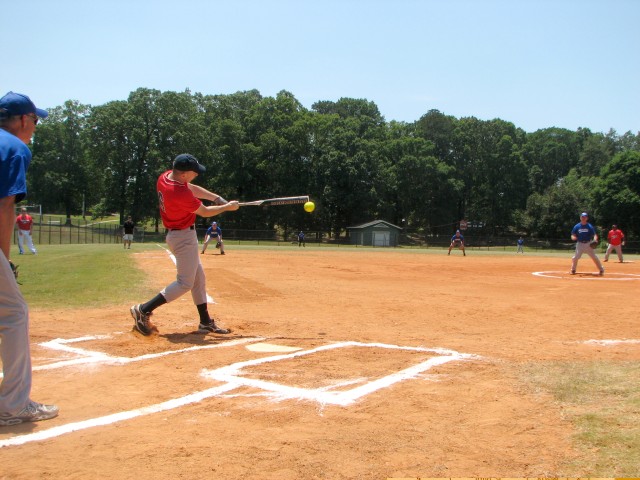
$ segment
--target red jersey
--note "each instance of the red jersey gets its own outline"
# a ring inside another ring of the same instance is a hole
[[[16,224],[17,224],[19,229],[25,231],[30,231],[33,222],[33,218],[30,215],[26,214],[22,214],[17,216],[16,220]]]
[[[617,246],[621,244],[621,243],[624,239],[624,235],[622,231],[618,229],[613,229],[609,231],[608,236],[608,243],[614,246]]]
[[[173,170],[169,170],[160,175],[157,182],[157,190],[160,212],[164,227],[168,229],[184,229],[188,228],[194,224],[196,216],[194,212],[199,208],[202,203],[201,200],[195,197],[189,188],[187,183],[182,183],[168,178]]]

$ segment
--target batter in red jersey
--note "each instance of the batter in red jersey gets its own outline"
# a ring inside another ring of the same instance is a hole
[[[30,251],[35,255],[37,252],[33,243],[31,232],[33,222],[33,218],[27,214],[26,208],[22,207],[21,212],[16,218],[16,223],[18,230],[18,240],[19,254],[24,254],[24,244],[26,243]]]
[[[191,183],[198,175],[207,171],[193,155],[181,154],[175,158],[172,169],[161,174],[157,182],[157,190],[160,212],[164,227],[168,230],[166,238],[167,245],[175,257],[177,272],[176,280],[166,287],[157,295],[145,303],[132,306],[130,312],[134,319],[134,328],[143,335],[149,335],[158,329],[149,321],[153,311],[162,305],[174,301],[189,291],[198,311],[200,322],[197,332],[204,333],[211,332],[221,334],[230,333],[227,329],[220,328],[209,314],[207,306],[206,279],[199,257],[199,245],[194,223],[197,215],[204,217],[211,217],[227,211],[234,211],[240,207],[237,201],[228,202],[218,195]],[[200,199],[214,202],[213,206],[205,206]]]

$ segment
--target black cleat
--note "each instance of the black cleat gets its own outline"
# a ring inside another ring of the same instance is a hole
[[[198,329],[198,333],[207,333],[226,334],[231,333],[229,329],[220,328],[213,320],[209,320],[209,322],[205,323],[200,323]]]
[[[150,318],[151,314],[146,314],[140,310],[140,304],[131,307],[130,310],[131,314],[134,319],[134,328],[140,333],[145,336],[149,335],[155,330],[157,330],[155,326],[151,323]]]

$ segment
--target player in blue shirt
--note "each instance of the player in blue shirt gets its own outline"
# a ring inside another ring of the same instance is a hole
[[[463,251],[463,255],[466,256],[465,247],[464,237],[463,236],[460,232],[460,230],[456,230],[456,233],[452,236],[451,241],[448,252],[448,256],[453,248],[459,248]]]
[[[580,222],[574,226],[571,232],[571,239],[576,242],[576,249],[572,261],[571,274],[575,275],[578,261],[585,252],[589,256],[590,256],[598,268],[600,276],[604,275],[604,268],[601,263],[595,252],[595,249],[590,246],[591,241],[598,242],[598,235],[594,227],[588,222],[589,218],[587,213],[583,212],[580,218]]]
[[[15,221],[15,205],[27,195],[27,183],[26,174],[32,159],[32,153],[28,146],[40,120],[49,116],[47,111],[37,108],[27,96],[19,93],[9,92],[0,99],[0,344],[0,357],[3,373],[0,383],[0,426],[10,426],[22,423],[49,419],[58,415],[58,407],[54,405],[45,405],[31,400],[32,370],[29,336],[29,311],[28,306],[18,286],[10,260],[10,247]]]
[[[221,228],[220,228],[215,220],[205,233],[205,237],[201,254],[204,254],[209,243],[212,239],[216,238],[216,248],[220,248],[220,254],[225,256],[224,248],[224,244],[222,238]]]

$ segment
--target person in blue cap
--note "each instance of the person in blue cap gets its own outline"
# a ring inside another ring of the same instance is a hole
[[[450,245],[448,251],[448,255],[450,255],[451,250],[454,248],[461,249],[463,252],[463,256],[466,256],[465,247],[464,237],[461,233],[460,230],[456,230],[455,234],[452,236]]]
[[[58,416],[58,406],[38,403],[31,400],[32,372],[29,337],[29,325],[28,306],[17,285],[16,272],[10,259],[10,246],[15,220],[15,205],[25,197],[27,192],[26,173],[33,157],[28,146],[34,134],[39,120],[48,116],[48,112],[37,108],[28,96],[10,91],[0,99],[0,300],[0,356],[3,368],[3,377],[0,386],[0,427],[48,419]]]
[[[215,220],[211,225],[206,231],[202,249],[201,254],[204,254],[210,241],[213,239],[216,239],[216,248],[220,250],[220,255],[225,255],[224,247],[224,243],[222,239],[222,233],[221,228]]]
[[[583,212],[580,217],[580,222],[574,226],[571,232],[571,239],[576,242],[576,248],[574,256],[572,258],[571,274],[575,275],[578,262],[582,255],[586,254],[591,257],[596,266],[598,267],[600,276],[604,275],[604,268],[601,263],[595,252],[595,249],[591,247],[591,242],[598,242],[599,240],[598,235],[594,227],[588,222],[589,217],[587,212]]]

